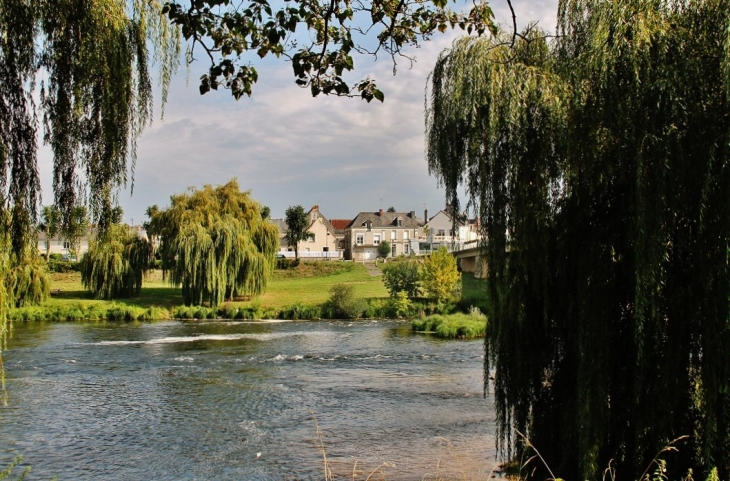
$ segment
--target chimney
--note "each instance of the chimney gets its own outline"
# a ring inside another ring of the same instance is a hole
[[[428,211],[426,208],[424,211],[424,222],[428,222],[429,220],[428,215]]]
[[[379,216],[382,217],[383,215],[383,211],[382,207],[379,211]]]
[[[410,211],[408,215],[411,218],[415,219],[415,211]]]

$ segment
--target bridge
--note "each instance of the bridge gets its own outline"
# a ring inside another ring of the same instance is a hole
[[[456,259],[458,265],[462,272],[466,272],[473,273],[476,278],[484,278],[487,274],[487,267],[486,260],[481,256],[479,247],[478,246],[451,252]]]

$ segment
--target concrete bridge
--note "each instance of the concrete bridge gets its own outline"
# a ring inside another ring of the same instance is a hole
[[[487,267],[486,260],[481,256],[479,247],[471,247],[471,248],[454,251],[451,253],[456,259],[458,265],[462,272],[466,272],[473,273],[476,278],[485,278],[487,274]]]

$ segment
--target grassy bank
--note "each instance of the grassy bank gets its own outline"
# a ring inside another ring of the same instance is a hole
[[[166,283],[160,270],[147,273],[140,297],[110,301],[95,300],[83,289],[79,272],[51,273],[51,297],[44,305],[11,310],[10,317],[15,320],[54,320],[58,321],[85,320],[121,320],[200,319],[228,318],[233,319],[314,319],[327,316],[325,305],[330,297],[330,289],[337,284],[352,286],[353,294],[363,305],[362,316],[374,318],[399,317],[411,318],[424,314],[451,312],[455,309],[465,310],[472,305],[481,306],[485,298],[485,283],[468,274],[463,275],[462,300],[455,306],[437,306],[424,299],[414,300],[405,309],[390,298],[380,276],[371,276],[361,263],[336,262],[302,262],[297,266],[275,270],[265,294],[254,299],[228,301],[216,309],[183,306],[181,290]]]

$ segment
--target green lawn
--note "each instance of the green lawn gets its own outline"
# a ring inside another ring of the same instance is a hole
[[[355,295],[362,298],[387,297],[388,293],[384,286],[380,277],[374,277],[369,275],[363,265],[356,263],[331,262],[303,263],[297,269],[277,270],[270,281],[266,293],[250,301],[231,303],[237,306],[248,306],[255,302],[263,308],[279,308],[301,303],[305,305],[321,304],[329,298],[329,290],[332,285],[340,283],[354,285]],[[153,270],[144,281],[141,295],[137,298],[114,300],[118,304],[140,307],[160,307],[171,308],[183,304],[180,289],[171,287],[168,283],[162,280],[162,272]],[[49,306],[70,303],[93,304],[107,302],[94,300],[83,288],[79,273],[55,273],[51,275],[51,291],[61,289],[61,294],[54,294],[48,302]]]
[[[329,290],[333,285],[341,283],[353,286],[356,298],[387,298],[388,294],[380,276],[371,276],[362,264],[351,262],[336,262],[303,262],[296,268],[275,271],[264,294],[252,300],[229,303],[236,307],[248,307],[254,304],[264,310],[270,308],[279,309],[299,304],[311,306],[320,305],[329,299]],[[147,275],[140,297],[128,299],[118,299],[112,302],[118,305],[143,308],[158,307],[170,309],[183,304],[180,289],[171,287],[167,282],[163,281],[161,271],[152,271]],[[79,273],[55,273],[51,275],[51,291],[60,290],[61,294],[53,294],[46,304],[49,307],[60,307],[72,305],[95,306],[109,305],[109,301],[94,300],[82,287]],[[462,299],[484,300],[486,296],[486,281],[474,278],[472,274],[464,274],[462,278]]]

